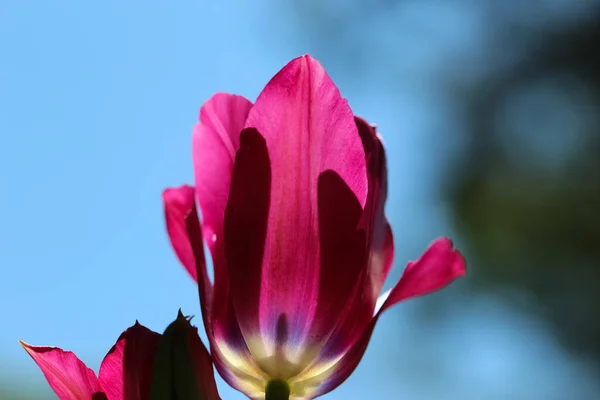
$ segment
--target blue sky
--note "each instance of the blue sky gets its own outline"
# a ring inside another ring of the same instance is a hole
[[[423,200],[434,188],[435,165],[429,144],[442,127],[450,132],[457,127],[430,116],[442,113],[443,101],[409,86],[399,97],[388,97],[383,87],[355,81],[341,63],[328,63],[328,53],[313,41],[295,35],[288,15],[264,2],[180,0],[176,7],[169,1],[8,0],[0,3],[0,188],[0,319],[1,378],[40,387],[42,394],[50,393],[38,369],[16,342],[21,338],[33,344],[51,344],[71,350],[95,369],[118,335],[136,320],[161,332],[181,306],[186,314],[199,314],[196,288],[172,254],[164,229],[160,193],[166,187],[192,181],[190,134],[201,104],[216,91],[235,92],[254,99],[269,78],[290,59],[309,51],[323,62],[356,112],[378,123],[388,146],[391,182],[390,213],[397,235],[398,260],[394,277],[399,275],[406,259],[415,258],[435,235],[449,234],[443,204],[425,204]],[[536,383],[578,372],[578,365],[564,373],[566,358],[535,324],[519,331],[488,328],[523,323],[522,318],[504,310],[492,300],[474,305],[464,298],[455,310],[457,317],[415,329],[419,300],[390,312],[380,323],[366,357],[355,375],[329,398],[362,398],[367,395],[397,398],[399,385],[406,398],[439,400],[447,385],[461,385],[476,398],[493,398],[486,392],[472,392],[471,383],[477,378],[493,384],[523,380],[514,370],[523,364],[523,358],[552,353],[562,369],[539,370]],[[443,29],[464,42],[465,25],[454,15]],[[221,385],[224,399],[242,399],[240,395]],[[395,41],[389,25],[382,28],[386,40]],[[409,68],[419,69],[418,57],[407,61]],[[420,64],[424,68],[432,64],[429,58]],[[534,339],[539,347],[525,346]],[[499,316],[491,320],[492,308]]]
[[[11,1],[0,4],[0,44],[3,54],[0,66],[0,130],[2,137],[0,160],[2,195],[0,199],[0,263],[1,269],[0,292],[3,326],[0,337],[3,359],[1,376],[37,384],[49,393],[37,368],[16,342],[21,338],[32,344],[52,344],[73,351],[95,369],[120,332],[137,320],[159,332],[173,319],[179,306],[188,314],[199,313],[196,288],[173,256],[164,231],[160,193],[167,186],[191,182],[190,134],[200,106],[215,91],[233,91],[254,98],[269,78],[291,58],[307,52],[307,48],[268,45],[266,30],[284,28],[284,22],[275,20],[270,28],[260,8],[224,2],[183,1],[176,7],[165,1],[107,1],[102,2],[56,1]]]

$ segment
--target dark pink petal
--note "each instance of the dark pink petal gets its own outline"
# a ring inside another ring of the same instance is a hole
[[[56,347],[40,346],[32,346],[23,342],[19,342],[41,369],[49,384],[60,400],[97,400],[106,399],[99,381],[93,371],[89,368],[71,352]]]
[[[388,296],[381,299],[383,305],[367,325],[349,327],[348,322],[345,329],[352,329],[354,342],[348,347],[344,349],[340,344],[327,343],[323,353],[319,355],[318,362],[322,363],[343,353],[342,358],[328,370],[323,372],[323,381],[316,396],[320,396],[334,389],[346,380],[357,366],[362,358],[367,347],[376,323],[381,313],[392,305],[402,300],[429,293],[442,288],[450,283],[455,279],[465,274],[465,263],[461,254],[453,248],[450,240],[446,238],[440,238],[431,245],[419,260],[408,264],[402,277],[396,286],[390,291]],[[388,252],[393,251],[393,247],[385,246],[387,254],[384,264],[391,263],[393,256]],[[332,340],[340,340],[340,336],[332,336]],[[387,236],[386,242],[391,243],[391,236]]]
[[[392,267],[395,253],[393,231],[392,233],[391,225],[386,220],[385,227],[385,234],[382,253],[383,257],[383,267],[382,269],[383,281],[385,281]],[[382,284],[379,291],[380,291],[384,284]]]
[[[371,265],[370,274],[373,291],[377,290],[378,298],[381,293],[384,283],[393,265],[395,249],[394,248],[394,239],[391,226],[387,220],[384,221],[384,229],[382,241],[378,245],[379,247],[377,252],[372,253],[371,258]]]
[[[350,312],[338,312],[338,326],[318,358],[331,358],[345,352],[358,338],[373,318],[373,311],[385,280],[392,266],[394,254],[393,234],[384,214],[384,208],[387,195],[387,173],[385,151],[374,127],[359,117],[355,119],[365,152],[367,165],[369,190],[367,200],[360,224],[360,227],[367,233],[366,244],[369,258],[364,262],[365,270],[360,279],[360,290],[359,295],[353,296],[352,302],[346,307]]]
[[[368,239],[370,256],[369,263],[369,273],[368,278],[371,283],[364,288],[368,291],[364,294],[371,303],[370,308],[374,305],[380,293],[392,263],[383,261],[387,257],[393,257],[393,238],[390,227],[385,217],[384,208],[387,197],[387,164],[384,147],[376,132],[376,128],[359,117],[355,118],[366,156],[369,188],[362,224],[368,233]]]
[[[193,158],[196,190],[203,220],[202,227],[204,237],[215,259],[215,244],[222,234],[223,219],[229,192],[230,180],[235,154],[239,147],[240,134],[252,105],[250,101],[241,96],[222,93],[218,93],[206,102],[200,110],[199,123],[195,126],[193,134]]]
[[[225,260],[223,237],[224,214],[229,194],[231,177],[235,155],[240,145],[240,135],[252,103],[243,97],[219,92],[206,102],[200,110],[199,123],[195,126],[193,134],[193,157],[197,199],[202,213],[202,234],[211,252],[214,270],[214,285],[211,295],[207,294],[201,301],[211,314],[211,326],[205,325],[209,337],[216,336],[227,341],[241,352],[246,347],[240,332],[230,296],[230,285]],[[201,241],[197,233],[199,225],[195,219],[188,217],[187,229],[192,242]],[[193,206],[193,198],[188,201]],[[194,214],[198,215],[194,206]]]
[[[230,273],[260,276],[260,324],[263,335],[272,338],[276,337],[277,323],[283,315],[289,324],[289,340],[296,341],[306,337],[314,319],[320,290],[321,263],[318,205],[318,180],[322,173],[329,170],[337,174],[354,195],[361,207],[366,203],[367,183],[364,152],[351,110],[321,65],[311,57],[307,55],[291,61],[267,84],[249,113],[245,127],[256,129],[265,139],[272,173],[271,180],[270,205],[262,266],[251,271],[247,269]],[[246,285],[255,284],[254,279]]]
[[[448,238],[442,237],[433,242],[423,255],[417,260],[408,264],[400,280],[390,292],[382,306],[380,312],[401,301],[410,298],[427,294],[441,289],[466,273],[466,265],[463,257],[458,250],[454,249],[452,243]]]
[[[258,317],[261,282],[261,270],[269,210],[269,201],[271,178],[271,170],[265,140],[255,129],[250,128],[243,131],[241,137],[241,147],[237,153],[231,180],[231,190],[225,214],[225,226],[224,233],[225,253],[231,285],[231,293],[238,320],[243,332],[249,337],[259,332]]]
[[[355,296],[348,305],[345,312],[339,314],[338,323],[334,331],[329,339],[314,362],[326,362],[326,360],[335,358],[342,354],[349,353],[351,348],[355,348],[357,341],[361,340],[369,326],[374,324],[373,319],[373,310],[375,306],[366,296]],[[392,266],[394,255],[393,238],[390,225],[386,222],[386,229],[385,240],[383,248],[383,274],[387,275]],[[361,285],[369,281],[359,280]],[[353,356],[343,356],[347,360]],[[369,272],[364,270],[365,274]],[[356,363],[361,359],[359,358]]]
[[[148,329],[137,322],[137,323],[122,333],[115,344],[108,353],[102,362],[99,373],[99,379],[105,392],[110,400],[147,400],[149,395],[154,357],[157,345],[161,335]]]
[[[180,261],[188,271],[198,282],[201,305],[204,322],[208,330],[210,325],[208,313],[212,299],[212,286],[209,279],[204,254],[203,244],[199,221],[195,203],[195,190],[193,186],[184,185],[179,187],[166,189],[163,193],[163,197],[167,229],[171,243]]]
[[[326,171],[319,177],[318,198],[319,232],[321,254],[319,284],[318,302],[314,320],[309,335],[312,341],[320,341],[328,338],[339,323],[346,319],[356,320],[358,316],[352,299],[360,297],[361,285],[366,270],[365,265],[368,259],[366,237],[365,231],[357,229],[363,211],[358,201],[350,189],[334,171]],[[365,324],[372,318],[372,312],[367,318]]]
[[[323,371],[320,385],[318,390],[314,397],[320,396],[333,390],[343,383],[352,373],[356,368],[361,360],[368,346],[378,317],[374,317],[370,322],[360,336],[337,363],[331,366],[330,370]]]
[[[195,276],[200,276],[198,284],[203,321],[210,344],[216,366],[219,372],[228,383],[236,385],[229,372],[230,367],[216,343],[217,339],[225,343],[242,356],[249,354],[243,337],[241,333],[229,293],[229,283],[225,268],[221,269],[218,282],[215,275],[215,283],[214,288],[210,282],[203,252],[201,228],[195,203],[195,191],[193,187],[185,186],[167,189],[163,194],[168,233],[172,244],[180,260],[189,271],[197,271]],[[216,244],[222,247],[222,240]]]

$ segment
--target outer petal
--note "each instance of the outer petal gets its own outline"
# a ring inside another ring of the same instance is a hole
[[[229,191],[230,181],[234,158],[240,142],[240,134],[252,105],[250,101],[241,96],[222,93],[218,93],[206,102],[200,110],[199,122],[195,127],[193,133],[193,158],[196,188],[203,219],[203,235],[215,259],[215,244],[222,234],[223,219]]]
[[[313,378],[318,384],[318,388],[315,393],[313,398],[323,395],[333,390],[343,383],[352,373],[357,367],[367,348],[378,317],[378,316],[371,320],[362,334],[352,346],[340,357],[335,359],[322,369],[320,374]]]
[[[186,184],[176,188],[168,188],[163,193],[163,198],[167,231],[172,245],[177,256],[186,269],[196,281],[200,275],[199,287],[203,314],[205,314],[207,305],[210,301],[212,294],[212,286],[209,279],[204,255],[204,251],[198,216],[195,204],[195,188]],[[193,237],[188,234],[189,230]]]
[[[389,224],[386,220],[384,210],[388,190],[387,175],[387,162],[384,148],[380,138],[377,134],[375,126],[356,116],[355,119],[365,152],[367,163],[369,190],[362,225],[367,231],[370,257],[369,262],[368,286],[366,296],[372,303],[371,308],[381,292],[384,282],[390,269],[393,258],[393,238]]]
[[[338,325],[320,354],[317,363],[323,358],[328,359],[333,359],[344,353],[359,337],[373,318],[373,311],[384,282],[392,265],[394,254],[393,236],[391,228],[384,215],[384,208],[387,196],[387,168],[384,148],[378,136],[374,127],[359,117],[354,117],[359,132],[366,157],[369,189],[366,205],[360,222],[360,227],[366,234],[367,259],[363,264],[365,268],[360,278],[358,295],[353,296],[351,301],[344,312],[339,313]]]
[[[350,108],[320,64],[308,55],[291,61],[269,82],[258,98],[248,117],[246,127],[255,129],[264,137],[271,167],[271,178],[268,219],[262,264],[254,263],[241,269],[230,270],[230,277],[240,285],[232,287],[235,296],[253,290],[248,286],[256,282],[246,282],[242,279],[234,279],[233,275],[260,276],[258,317],[262,336],[276,340],[278,321],[286,321],[289,328],[286,337],[289,343],[297,343],[305,339],[314,321],[317,304],[325,299],[319,299],[320,287],[335,290],[341,278],[354,283],[357,278],[351,274],[337,275],[335,281],[329,280],[334,274],[323,276],[321,272],[321,246],[319,234],[318,183],[320,175],[329,170],[339,176],[362,208],[365,203],[367,191],[365,157]],[[329,327],[323,327],[317,336],[325,335]],[[238,299],[234,303],[238,309]]]
[[[378,300],[379,306],[376,314],[357,339],[341,358],[334,358],[327,369],[322,369],[321,376],[325,377],[315,397],[329,392],[345,381],[358,365],[367,347],[376,323],[382,312],[399,301],[433,292],[442,288],[466,273],[464,258],[460,253],[452,247],[451,241],[446,238],[440,238],[434,242],[418,260],[408,264],[402,277],[395,287]],[[320,362],[325,365],[326,360]]]
[[[168,233],[172,244],[179,258],[188,271],[197,271],[200,300],[203,320],[207,335],[211,345],[212,354],[218,371],[221,375],[231,386],[239,388],[236,374],[243,376],[244,372],[239,370],[239,359],[245,359],[248,364],[252,363],[246,344],[242,336],[229,294],[229,285],[225,267],[221,271],[225,273],[215,285],[214,291],[209,279],[203,252],[202,237],[195,201],[195,191],[193,187],[185,185],[177,188],[171,188],[164,191],[163,195]]]
[[[89,368],[71,352],[56,347],[40,346],[32,346],[21,341],[20,343],[41,369],[49,384],[60,400],[97,400],[106,399],[105,395],[102,391],[101,385],[94,372]]]
[[[232,289],[231,293],[239,322],[248,340],[254,335],[259,336],[257,315],[261,285],[261,271],[268,219],[271,172],[269,157],[264,138],[253,128],[243,130],[241,137],[242,146],[237,153],[231,180],[231,190],[225,214],[224,240],[226,261]]]
[[[358,201],[345,183],[338,175],[331,171],[327,171],[320,175],[319,182],[318,201],[320,246],[321,252],[318,301],[317,309],[310,334],[311,338],[327,340],[333,332],[340,332],[342,320],[358,320],[359,316],[354,305],[353,299],[361,298],[362,284],[366,271],[366,264],[368,260],[367,233],[362,229],[357,229],[363,211]],[[330,318],[334,314],[338,318]],[[333,334],[332,338],[339,335]]]
[[[135,325],[129,328],[120,335],[116,343],[107,354],[101,365],[99,373],[99,379],[105,392],[110,400],[147,400],[151,383],[153,363],[156,347],[161,335],[148,329],[136,321]]]
[[[380,312],[401,301],[413,297],[421,296],[441,289],[466,273],[466,265],[463,257],[458,250],[454,249],[452,243],[448,238],[443,237],[434,241],[422,256],[417,260],[408,264],[399,282],[387,293],[383,295],[378,301],[382,306]]]

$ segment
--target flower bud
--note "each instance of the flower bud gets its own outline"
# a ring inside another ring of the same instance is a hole
[[[208,352],[198,336],[197,329],[190,324],[190,318],[183,316],[180,309],[176,319],[167,327],[158,345],[155,357],[153,375],[149,400],[215,400],[219,399],[213,374],[212,361]]]

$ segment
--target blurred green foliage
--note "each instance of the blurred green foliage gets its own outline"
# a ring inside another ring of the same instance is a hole
[[[457,100],[463,104],[467,122],[467,145],[448,187],[456,224],[470,245],[471,263],[477,266],[474,281],[483,290],[496,290],[501,287],[517,289],[535,301],[519,301],[520,295],[512,298],[518,304],[534,308],[553,325],[557,336],[567,348],[600,362],[600,184],[600,38],[600,15],[595,15],[585,23],[555,29],[540,37],[523,50],[520,60],[505,71],[487,76],[457,91]]]

